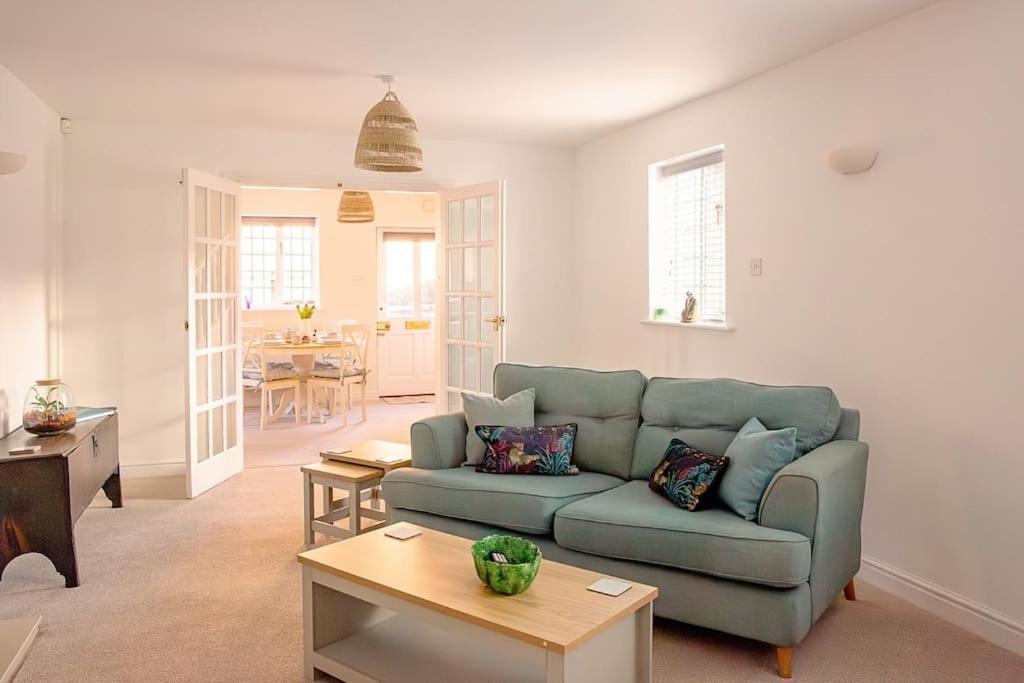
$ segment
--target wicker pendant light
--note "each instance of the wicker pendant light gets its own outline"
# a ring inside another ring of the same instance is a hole
[[[422,170],[422,152],[419,142],[417,125],[410,112],[398,99],[391,89],[391,76],[384,76],[380,78],[387,86],[387,91],[383,99],[369,110],[364,119],[355,151],[354,165],[361,169],[384,172],[414,172]]]
[[[357,223],[372,222],[375,217],[374,205],[370,193],[363,191],[343,191],[339,202],[337,218],[339,223]],[[340,182],[337,187],[343,187]]]

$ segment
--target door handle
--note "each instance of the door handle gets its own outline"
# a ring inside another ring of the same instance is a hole
[[[485,323],[486,322],[492,323],[493,327],[493,331],[497,332],[506,322],[506,317],[502,315],[498,315],[500,316],[495,316],[485,319]]]

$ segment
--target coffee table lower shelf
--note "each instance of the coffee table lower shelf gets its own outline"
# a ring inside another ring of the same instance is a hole
[[[498,680],[514,683],[625,683],[651,680],[652,605],[626,615],[568,652],[561,653],[524,641],[304,565],[303,576],[305,679],[316,680],[326,673],[348,683],[402,682],[433,683]]]
[[[453,683],[457,681],[476,681],[499,680],[511,683],[528,683],[545,680],[543,654],[531,661],[502,652],[482,651],[474,642],[454,642],[452,637],[441,630],[395,614],[370,627],[328,644],[314,651],[313,666],[344,681],[381,681],[437,683]]]

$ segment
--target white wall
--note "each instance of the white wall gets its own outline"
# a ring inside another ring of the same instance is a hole
[[[0,436],[21,425],[21,410],[26,392],[35,380],[58,371],[57,354],[58,349],[56,317],[59,305],[53,265],[59,244],[61,144],[58,115],[0,65],[0,150],[28,155],[25,167],[15,174],[0,175],[0,334]]]
[[[336,219],[341,190],[300,190],[243,188],[239,198],[241,215],[265,215],[314,217],[318,219],[319,293],[313,324],[319,328],[333,328],[338,320],[353,320],[373,326],[378,319],[377,308],[378,283],[377,240],[378,227],[439,229],[440,203],[436,195],[393,192],[371,192],[375,211],[375,220],[364,223],[338,223]],[[242,321],[262,323],[265,331],[299,326],[295,310],[242,310]],[[367,365],[371,371],[368,383],[368,392],[376,394],[378,380],[376,343],[369,344]]]
[[[117,404],[121,410],[121,458],[125,466],[184,462],[184,260],[180,169],[187,166],[211,172],[241,172],[253,177],[351,177],[355,137],[299,133],[164,127],[77,120],[65,146],[64,341],[66,376],[83,400],[98,404]],[[572,151],[563,149],[425,140],[423,177],[434,180],[447,179],[463,184],[499,179],[507,180],[508,356],[513,359],[565,362],[573,357],[571,310],[565,299],[572,288]]]
[[[939,4],[741,84],[581,147],[576,158],[576,335],[580,363],[600,367],[636,367],[651,375],[728,376],[768,383],[824,384],[834,388],[843,404],[863,410],[862,438],[872,446],[863,528],[865,554],[1007,616],[1021,629],[1024,618],[1024,514],[1021,503],[1024,468],[1019,426],[1024,381],[1021,256],[1024,251],[1024,90],[1020,87],[1024,65],[1024,2],[964,0]],[[639,321],[647,316],[646,170],[649,163],[724,143],[727,182],[728,316],[735,333],[644,326]],[[826,169],[822,160],[832,147],[867,142],[881,147],[876,167],[864,175],[842,177]],[[749,257],[764,257],[764,276],[747,275]]]

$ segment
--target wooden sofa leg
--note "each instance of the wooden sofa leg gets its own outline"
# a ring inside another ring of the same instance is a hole
[[[856,593],[854,579],[851,579],[848,584],[844,587],[843,592],[846,599],[850,601],[856,601]]]
[[[792,661],[793,647],[777,647],[776,649],[778,672],[779,677],[789,680],[792,676]]]

